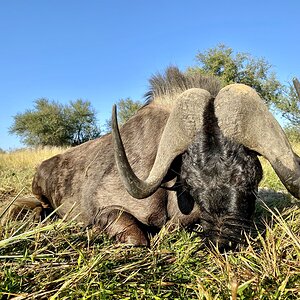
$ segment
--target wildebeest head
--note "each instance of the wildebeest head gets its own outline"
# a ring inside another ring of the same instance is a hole
[[[254,209],[255,194],[258,183],[261,178],[261,168],[257,160],[256,153],[261,154],[269,161],[283,183],[292,194],[299,199],[300,193],[300,176],[299,159],[294,153],[282,129],[267,108],[257,93],[250,87],[240,84],[234,84],[225,87],[218,92],[213,103],[214,112],[220,132],[218,139],[221,143],[214,148],[214,159],[219,158],[219,163],[208,160],[196,167],[194,174],[190,168],[195,153],[199,156],[199,142],[197,138],[205,136],[209,138],[214,138],[214,134],[210,135],[200,134],[206,121],[204,113],[214,95],[206,89],[195,88],[189,85],[183,87],[175,100],[172,92],[173,104],[170,109],[170,115],[158,147],[156,159],[148,177],[144,180],[139,179],[133,172],[127,159],[117,125],[115,108],[113,110],[112,123],[115,148],[115,157],[119,173],[128,192],[134,197],[140,199],[148,197],[160,187],[174,159],[186,152],[183,156],[181,174],[183,183],[194,199],[202,209],[202,223],[206,232],[214,232],[225,224],[222,235],[214,234],[226,248],[226,243],[221,239],[226,239],[226,230],[239,231],[249,223]],[[199,172],[203,174],[202,167],[208,168],[210,179],[218,183],[201,190],[197,187],[199,179]],[[243,170],[242,174],[237,175],[233,170],[236,156],[239,160],[236,172]],[[165,87],[158,90],[168,98],[169,87]],[[211,219],[217,220],[218,226],[211,227]],[[218,174],[218,166],[223,170],[223,174]],[[229,175],[224,173],[225,169],[229,170]],[[241,185],[241,178],[245,178]],[[205,153],[210,153],[208,148]],[[225,150],[230,149],[231,153]],[[209,199],[205,198],[209,195]]]
[[[184,191],[186,198],[190,195],[200,209],[199,220],[202,228],[201,235],[208,244],[212,243],[217,246],[221,250],[235,247],[239,243],[243,240],[245,231],[249,231],[254,211],[258,185],[262,177],[262,169],[256,153],[233,141],[225,137],[220,130],[214,112],[213,98],[208,104],[204,111],[203,118],[203,126],[197,134],[185,153],[182,156],[182,161],[180,175],[180,182],[182,191]]]

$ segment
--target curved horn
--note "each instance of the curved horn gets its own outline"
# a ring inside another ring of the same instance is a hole
[[[257,93],[251,88],[242,84],[232,84],[222,89],[217,96],[215,100],[215,112],[220,127],[225,136],[229,137],[264,156],[270,163],[282,182],[293,196],[300,198],[300,169],[297,157],[294,153],[285,134],[280,126]]]
[[[138,198],[144,198],[145,192],[146,191],[151,194],[155,191],[155,188],[152,184],[152,186],[141,180],[136,176],[129,163],[120,134],[117,119],[117,108],[114,104],[112,112],[112,136],[114,143],[114,151],[115,159],[118,171],[121,176],[124,185],[126,189],[133,197]],[[147,192],[146,195],[147,198]]]
[[[174,107],[170,114],[164,130],[159,144],[155,161],[153,166],[147,179],[143,181],[138,178],[134,173],[128,161],[120,135],[117,123],[116,112],[116,108],[114,105],[112,116],[112,135],[114,142],[115,158],[118,171],[127,190],[133,197],[140,199],[148,197],[158,189],[174,158],[185,151],[192,140],[195,134],[202,125],[202,117],[204,109],[211,98],[210,92],[202,89],[194,88],[182,93],[177,99]]]

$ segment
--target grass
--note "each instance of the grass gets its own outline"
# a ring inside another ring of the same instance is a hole
[[[150,249],[116,245],[103,234],[81,228],[74,222],[67,222],[63,220],[50,221],[46,219],[43,223],[33,224],[28,216],[21,220],[12,220],[0,229],[0,299],[231,299],[300,299],[300,209],[297,201],[285,193],[284,188],[266,161],[262,160],[265,175],[262,184],[263,189],[260,194],[267,206],[262,201],[258,201],[256,215],[257,224],[264,224],[264,231],[260,230],[255,238],[249,238],[248,244],[239,251],[221,254],[216,250],[201,249],[202,242],[196,234],[180,229],[163,228],[160,233],[152,238]],[[24,188],[23,194],[30,194],[30,186],[35,167],[41,161],[64,149],[40,149],[21,151],[0,155],[0,173],[1,201],[11,199]],[[296,145],[296,151],[300,150],[300,146]]]
[[[17,150],[12,152],[6,153],[0,153],[0,200],[6,198],[11,195],[16,195],[20,190],[24,188],[24,193],[30,193],[31,189],[31,182],[37,166],[40,162],[64,151],[64,148],[54,147],[45,147],[45,148]]]
[[[281,191],[286,192],[286,189],[279,179],[268,161],[262,157],[260,157],[260,160],[263,168],[264,174],[263,178],[260,184],[260,187],[274,190],[275,191]],[[300,143],[296,143],[298,144],[293,144],[293,149],[299,156],[300,154]]]

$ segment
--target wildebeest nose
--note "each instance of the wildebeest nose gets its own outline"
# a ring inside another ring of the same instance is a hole
[[[217,237],[210,238],[209,242],[209,246],[214,248],[215,247],[221,252],[223,252],[235,249],[235,248],[237,245],[236,243],[226,238],[224,238],[221,236],[215,236]]]

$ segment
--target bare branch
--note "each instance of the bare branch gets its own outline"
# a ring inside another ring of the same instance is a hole
[[[300,83],[298,79],[296,78],[294,78],[293,81],[294,86],[299,99],[300,101]]]

